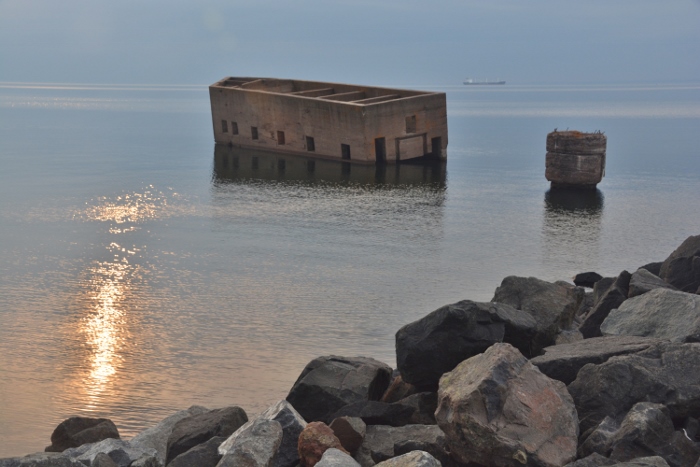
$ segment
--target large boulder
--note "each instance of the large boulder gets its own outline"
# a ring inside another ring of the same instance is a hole
[[[658,288],[644,294],[625,301],[619,308],[612,310],[601,326],[601,332],[605,335],[622,335],[647,336],[665,339],[675,342],[700,342],[700,296],[662,288]]]
[[[668,407],[672,418],[681,420],[688,416],[698,417],[700,411],[700,343],[680,344],[664,342],[653,346],[644,351],[632,354],[612,357],[602,364],[587,364],[579,371],[577,377],[568,387],[569,392],[574,399],[580,420],[580,429],[584,434],[596,426],[607,416],[618,419],[622,417],[638,402],[645,401],[659,403]]]
[[[332,414],[345,405],[357,402],[371,400],[379,400],[387,388],[391,379],[392,369],[387,365],[372,358],[360,357],[348,358],[333,356],[323,356],[315,359],[308,363],[291,389],[286,399],[299,413],[307,422],[314,421],[323,421],[330,424]]]
[[[351,454],[354,455],[362,444],[366,433],[366,425],[362,419],[354,417],[343,417],[335,418],[329,426],[341,443],[344,449]]]
[[[273,420],[279,423],[283,431],[283,437],[274,461],[274,467],[293,467],[297,465],[299,461],[297,446],[299,435],[306,426],[306,422],[290,403],[285,400],[282,400],[273,405],[259,415],[254,419],[246,423],[237,430],[223,443],[219,446],[219,453],[224,456],[236,442],[236,438],[257,420],[263,419],[268,420]]]
[[[143,448],[136,446],[132,446],[129,442],[119,439],[109,438],[96,443],[85,444],[76,448],[71,448],[63,452],[63,455],[73,458],[89,466],[99,454],[106,454],[120,467],[125,467],[130,466],[136,460],[146,457],[152,457],[156,455],[156,450],[149,448]]]
[[[199,415],[210,411],[206,408],[201,406],[191,406],[190,408],[179,411],[167,417],[156,425],[142,431],[129,441],[131,446],[138,447],[145,449],[151,448],[157,451],[156,457],[162,465],[165,465],[168,439],[176,423],[185,418],[195,415]]]
[[[339,450],[347,454],[349,454],[342,446],[341,442],[335,435],[332,429],[322,422],[310,422],[300,434],[298,442],[298,449],[301,467],[313,467],[320,461],[325,451],[331,448]]]
[[[585,272],[577,274],[573,279],[573,281],[576,286],[592,288],[594,287],[595,283],[604,278],[599,274],[595,272]]]
[[[491,301],[508,305],[519,310],[528,312],[536,321],[537,335],[529,352],[522,352],[528,357],[537,355],[545,347],[554,344],[556,337],[560,330],[569,329],[585,295],[584,289],[560,283],[551,283],[532,277],[524,277],[510,276],[505,278],[497,289]],[[522,351],[521,347],[514,344],[518,349]]]
[[[104,418],[92,418],[75,416],[68,418],[62,422],[56,427],[51,436],[51,445],[45,448],[45,452],[61,452],[69,448],[77,447],[89,443],[95,443],[110,438],[119,439],[120,437],[117,427],[111,420]]]
[[[579,330],[585,338],[597,337],[601,336],[600,326],[612,310],[619,307],[628,298],[629,284],[631,279],[631,275],[628,271],[623,271],[603,294],[586,316],[579,327]]]
[[[239,429],[233,443],[216,467],[273,467],[275,459],[283,437],[283,429],[278,421],[262,418],[258,418],[248,425]]]
[[[417,450],[401,455],[377,464],[378,467],[442,467],[442,464],[435,457],[424,451]]]
[[[85,465],[78,460],[66,457],[60,453],[52,452],[40,452],[21,457],[6,458],[0,459],[0,467],[85,467]]]
[[[568,344],[555,345],[544,349],[544,354],[531,360],[545,375],[568,384],[575,380],[579,370],[585,365],[590,363],[597,364],[603,363],[613,356],[639,352],[646,349],[655,344],[660,343],[659,339],[633,336],[611,336],[609,337],[600,337],[588,339]]]
[[[378,463],[408,452],[402,449],[410,445],[409,450],[419,449],[428,452],[437,459],[446,459],[450,456],[445,435],[437,425],[408,425],[401,427],[394,427],[378,425],[368,426],[364,440],[355,457],[362,467],[372,467]]]
[[[668,410],[664,405],[645,402],[641,402],[634,405],[621,424],[620,428],[613,437],[609,457],[619,461],[629,461],[639,457],[658,456],[663,458],[672,467],[682,467],[694,465],[700,457],[700,447],[680,431],[676,431]]]
[[[170,462],[167,467],[189,467],[193,466],[202,467],[216,467],[222,457],[218,450],[219,445],[227,439],[223,437],[213,437],[207,441],[198,445],[179,455]]]
[[[487,349],[491,345],[509,338],[514,345],[529,353],[532,341],[536,336],[537,321],[526,312],[519,311],[510,306],[497,303],[481,303],[465,300],[441,307],[418,320],[402,327],[396,334],[397,365],[404,381],[413,385],[422,390],[435,391],[441,375],[451,370],[462,361]]]
[[[688,237],[662,264],[659,275],[662,279],[680,290],[691,293],[696,293],[700,287],[700,235]]]
[[[199,444],[203,443],[216,436],[228,437],[249,420],[244,410],[236,405],[224,408],[217,409],[201,414],[188,417],[177,422],[174,426],[167,443],[166,464],[179,455]]]
[[[445,433],[453,456],[463,463],[474,462],[486,465],[512,465],[515,461],[532,466],[560,466],[575,459],[578,435],[578,420],[573,401],[564,384],[545,376],[516,349],[508,344],[495,344],[482,354],[466,360],[441,378],[436,416],[438,424]]]
[[[325,451],[321,459],[316,465],[316,467],[360,467],[360,464],[355,461],[351,456],[335,448],[330,448]]]
[[[673,290],[677,290],[675,287],[667,283],[657,276],[645,269],[640,268],[632,274],[629,285],[628,298],[632,298],[658,288],[665,288]]]

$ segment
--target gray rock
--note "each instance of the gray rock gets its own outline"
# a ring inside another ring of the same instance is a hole
[[[601,326],[601,332],[605,335],[623,335],[646,336],[669,340],[673,342],[700,342],[700,296],[661,288],[658,288],[644,294],[628,300],[615,310],[610,313]]]
[[[562,465],[575,459],[578,435],[578,420],[573,401],[564,384],[545,376],[518,351],[508,344],[495,344],[484,353],[466,360],[441,378],[436,415],[437,423],[445,433],[452,455],[462,463],[474,462],[486,465],[510,465],[514,460],[529,465]]]
[[[613,437],[610,458],[620,461],[629,461],[637,458],[656,455],[663,458],[672,467],[682,467],[694,465],[700,456],[700,447],[698,447],[681,432],[676,432],[668,410],[664,405],[645,402],[641,402],[634,405],[621,424],[620,428]]]
[[[592,288],[594,287],[595,283],[604,278],[599,274],[595,272],[585,272],[577,274],[574,278],[573,281],[576,286]]]
[[[497,303],[480,303],[466,300],[439,308],[420,319],[402,327],[396,334],[397,365],[404,381],[414,385],[421,390],[436,391],[440,375],[451,370],[462,361],[485,350],[494,343],[512,339],[514,345],[529,353],[531,344],[537,333],[537,324],[534,318],[526,312],[519,311],[510,306]]]
[[[163,463],[155,456],[144,455],[130,464],[129,467],[163,467]]]
[[[299,461],[297,446],[298,439],[300,434],[306,426],[306,422],[303,418],[288,401],[282,400],[271,406],[255,418],[241,427],[224,442],[219,448],[219,453],[222,455],[226,454],[236,442],[237,434],[245,430],[257,420],[273,420],[278,422],[282,428],[283,432],[283,438],[276,456],[274,466],[277,467],[295,467]]]
[[[612,310],[619,307],[627,298],[629,289],[629,283],[631,279],[631,275],[627,271],[623,271],[605,292],[584,319],[579,328],[579,330],[585,338],[597,337],[601,336],[600,326]]]
[[[629,285],[628,298],[632,298],[658,288],[666,288],[672,290],[677,290],[675,287],[667,283],[657,276],[645,269],[639,269],[634,273],[632,274]]]
[[[333,420],[340,417],[356,417],[361,419],[368,425],[378,425],[401,426],[409,424],[435,424],[434,413],[437,407],[437,397],[435,392],[422,392],[393,403],[386,403],[378,401],[365,401],[347,405],[342,408],[332,416]]]
[[[283,431],[280,423],[274,420],[259,418],[249,425],[237,431],[233,444],[217,465],[219,467],[272,467],[283,437]]]
[[[354,455],[362,444],[366,433],[366,425],[362,419],[354,417],[340,417],[333,420],[329,426],[341,443],[344,449],[352,455]]]
[[[584,289],[558,283],[556,284],[548,282],[532,277],[527,278],[523,277],[510,276],[505,278],[495,292],[492,302],[509,305],[516,309],[528,312],[536,320],[537,337],[533,340],[530,352],[523,352],[521,346],[513,344],[510,340],[504,338],[504,342],[509,342],[519,349],[527,357],[536,356],[544,347],[553,345],[560,330],[569,329],[585,295]]]
[[[126,467],[136,460],[144,456],[156,456],[157,452],[153,449],[149,448],[143,448],[136,446],[131,446],[129,442],[119,439],[108,438],[102,441],[95,443],[86,444],[76,448],[69,449],[63,452],[63,455],[74,458],[87,465],[91,465],[97,455],[101,453],[106,454],[120,467]]]
[[[376,465],[379,467],[442,467],[442,464],[430,454],[424,451],[417,450],[382,462]]]
[[[590,454],[591,455],[568,464],[564,467],[598,467],[616,465],[617,463],[613,460],[607,458],[597,453]]]
[[[639,268],[640,269],[644,269],[658,277],[660,273],[661,268],[663,264],[663,262],[653,262],[644,265]]]
[[[382,461],[395,457],[396,453],[395,449],[397,445],[409,441],[413,441],[422,445],[425,451],[437,458],[449,456],[449,452],[444,432],[436,425],[408,425],[401,427],[393,427],[378,425],[368,426],[365,438],[355,457],[362,467],[371,467]]]
[[[506,465],[514,460],[531,465],[563,465],[575,458],[578,435],[578,420],[572,399],[562,382],[551,379],[543,374],[516,349],[508,344],[494,344],[485,352],[462,362],[453,371],[441,377],[438,395],[438,408],[435,414],[438,424],[445,433],[453,456],[462,463],[474,462],[484,464]]]
[[[231,406],[184,418],[176,423],[168,439],[166,457],[166,464],[179,455],[199,444],[203,443],[216,436],[228,437],[249,420],[244,410],[237,406]]]
[[[92,461],[89,467],[117,467],[117,464],[107,454],[103,453],[98,453]]]
[[[613,284],[616,281],[617,277],[604,277],[595,284],[593,288],[593,303],[594,307],[600,300],[605,293]]]
[[[66,449],[80,446],[84,444],[97,442],[109,438],[119,439],[120,437],[117,427],[111,420],[103,418],[97,418],[79,417],[75,416],[67,419],[60,423],[53,432],[51,436],[51,440],[52,444],[45,449],[46,452],[61,452]]]
[[[49,452],[40,452],[21,457],[8,458],[0,459],[0,467],[84,467],[86,465],[74,459],[66,457],[61,453]]]
[[[659,273],[659,277],[679,290],[691,293],[695,293],[700,287],[700,235],[688,237],[663,263]]]
[[[331,448],[325,451],[320,461],[316,465],[316,467],[360,467],[360,464],[355,461],[352,457],[337,449]]]
[[[176,423],[185,418],[195,415],[200,415],[209,411],[209,409],[199,406],[191,406],[189,409],[179,411],[169,416],[154,426],[144,430],[138,434],[129,441],[130,445],[135,447],[150,448],[154,449],[158,452],[156,456],[160,463],[164,466],[166,457],[168,439]]]
[[[574,399],[580,420],[580,427],[582,434],[596,426],[607,416],[620,419],[638,402],[647,401],[666,405],[670,411],[672,418],[680,420],[700,413],[700,374],[697,370],[700,366],[700,344],[677,344],[663,342],[639,353],[612,357],[602,364],[587,364],[579,371],[576,379],[568,387],[569,392]]]
[[[326,356],[313,359],[304,369],[290,391],[286,399],[307,422],[314,421],[322,421],[330,424],[332,414],[345,405],[357,402],[371,400],[379,400],[387,388],[391,378],[392,370],[388,365],[371,358],[362,357],[348,358],[333,356]]]
[[[662,458],[658,456],[651,456],[649,457],[637,458],[629,461],[613,464],[617,467],[670,467],[668,463]]]
[[[584,338],[580,331],[576,330],[564,330],[558,334],[555,340],[555,345],[557,346],[559,345],[570,344],[582,341]]]
[[[219,446],[227,439],[223,437],[213,437],[207,441],[194,447],[179,455],[169,462],[168,467],[189,467],[193,466],[202,467],[216,467],[222,457],[218,450]]]
[[[611,450],[615,435],[620,428],[620,424],[611,417],[606,417],[585,439],[580,445],[578,449],[578,456],[583,458],[595,453],[608,457]]]
[[[612,336],[587,339],[569,344],[563,344],[544,348],[544,354],[531,360],[545,375],[568,384],[575,380],[579,370],[588,363],[599,364],[614,356],[639,352],[659,343],[660,339],[632,336]]]

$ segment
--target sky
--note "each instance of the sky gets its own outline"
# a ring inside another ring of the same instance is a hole
[[[0,0],[0,82],[102,83],[145,84],[210,84],[225,76],[262,76],[384,85],[459,85],[464,78],[507,80],[509,84],[683,83],[700,81],[700,0],[431,0],[350,0],[264,0],[250,1],[228,0]]]

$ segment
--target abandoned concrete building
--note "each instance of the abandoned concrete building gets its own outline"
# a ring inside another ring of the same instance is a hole
[[[448,140],[446,106],[446,98],[444,93],[284,79],[227,77],[209,86],[215,143],[233,145],[346,161],[368,163],[383,162],[391,163],[425,156],[445,160]]]

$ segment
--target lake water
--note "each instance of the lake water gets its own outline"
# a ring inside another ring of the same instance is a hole
[[[304,171],[306,161],[287,157],[281,170],[278,156],[214,149],[206,86],[36,85],[0,82],[0,458],[44,449],[55,426],[70,415],[103,416],[113,419],[125,439],[191,403],[214,407],[237,404],[252,415],[285,396],[306,362],[319,355],[370,356],[394,365],[394,333],[402,326],[443,305],[463,299],[488,301],[505,275],[535,276],[547,280],[570,280],[574,273],[591,270],[610,276],[664,258],[689,235],[700,233],[700,84],[673,85],[422,87],[447,92],[449,133],[448,163],[441,166],[404,165],[383,169],[319,162],[314,177]],[[550,192],[544,176],[545,136],[555,128],[606,132],[608,139],[606,176],[596,192],[577,198]]]

